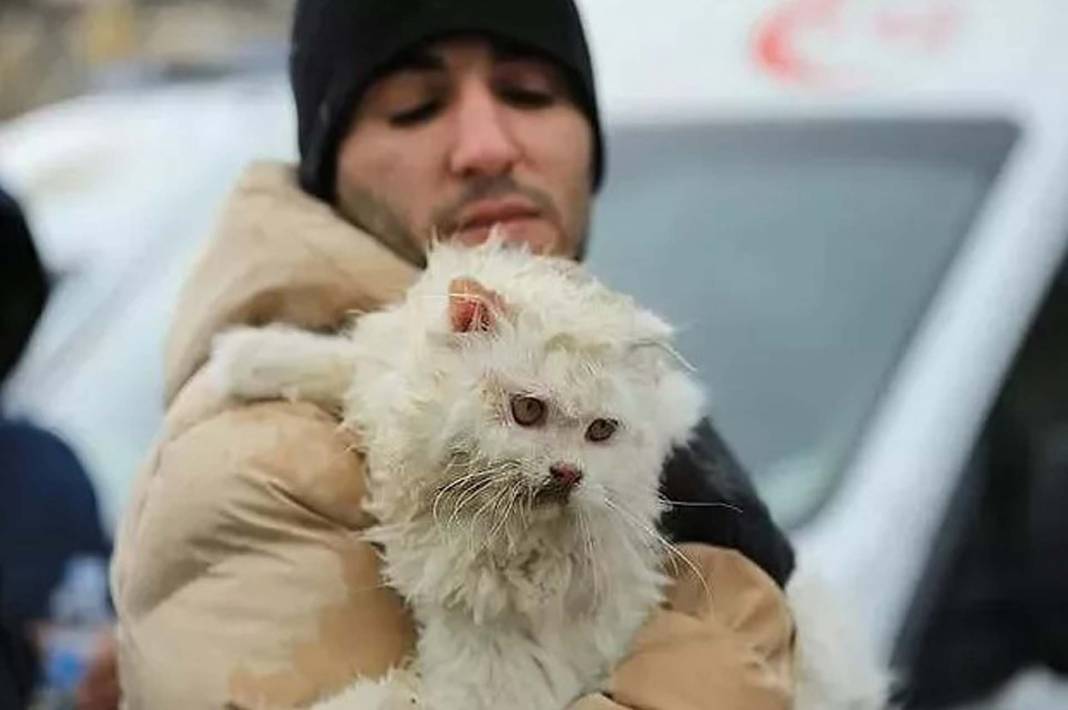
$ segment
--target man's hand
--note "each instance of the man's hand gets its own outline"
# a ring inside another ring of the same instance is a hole
[[[84,676],[76,692],[76,710],[118,710],[120,695],[117,664],[116,644],[113,630],[109,629],[100,635]]]

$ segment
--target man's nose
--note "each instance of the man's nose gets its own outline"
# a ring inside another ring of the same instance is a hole
[[[501,175],[509,172],[520,156],[519,146],[516,142],[506,116],[507,108],[500,103],[489,87],[479,82],[472,82],[462,88],[458,101],[454,144],[450,159],[450,168],[453,174],[464,178]]]

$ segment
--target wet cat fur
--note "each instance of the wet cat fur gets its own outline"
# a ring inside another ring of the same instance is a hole
[[[429,254],[427,269],[398,305],[359,317],[350,331],[340,335],[314,334],[283,326],[236,329],[218,337],[210,366],[228,394],[249,398],[285,397],[314,400],[340,409],[345,425],[359,432],[368,467],[368,509],[380,523],[365,534],[381,546],[384,578],[410,605],[421,631],[415,658],[384,680],[360,682],[316,708],[387,708],[391,707],[555,709],[596,688],[624,653],[634,632],[661,600],[668,549],[654,530],[663,505],[658,493],[660,469],[673,446],[681,445],[699,418],[703,394],[672,351],[672,327],[627,297],[607,288],[571,262],[509,249],[496,239],[474,249],[439,243]]]

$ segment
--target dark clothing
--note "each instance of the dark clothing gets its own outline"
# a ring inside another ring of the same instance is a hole
[[[37,663],[30,645],[23,634],[17,632],[0,619],[0,710],[17,710],[27,706],[36,680]],[[3,580],[0,578],[0,593],[3,593]]]
[[[758,565],[781,586],[785,586],[794,568],[794,553],[789,541],[771,518],[769,511],[756,492],[747,474],[708,421],[704,420],[696,428],[694,438],[689,447],[677,451],[669,460],[664,469],[661,491],[665,498],[676,503],[695,503],[699,505],[677,505],[669,508],[662,519],[661,526],[669,540],[676,543],[697,542],[736,549]]]
[[[40,669],[29,642],[29,625],[49,618],[49,603],[71,557],[94,554],[106,559],[111,549],[102,528],[96,501],[89,479],[71,450],[53,434],[27,424],[0,420],[0,710],[26,707]]]
[[[941,542],[932,555],[910,625],[898,646],[898,665],[907,670],[906,707],[929,710],[975,701],[997,690],[1019,672],[1038,667],[1068,675],[1068,405],[1068,282],[1063,275],[1048,296],[993,409],[942,530]]]
[[[332,203],[334,199],[337,150],[362,94],[372,80],[396,61],[404,52],[435,38],[475,32],[545,57],[561,67],[577,104],[590,121],[594,144],[591,173],[596,187],[603,172],[603,151],[591,60],[578,11],[570,0],[298,0],[295,14],[289,70],[297,110],[301,186],[311,194]]]
[[[982,479],[976,503],[962,525],[963,538],[935,589],[930,615],[921,630],[911,659],[906,659],[910,676],[906,707],[930,710],[976,701],[1004,686],[1016,673],[1041,666],[1060,674],[1068,674],[1068,528],[1064,514],[1068,507],[1068,449],[1065,445],[1066,430],[1061,430],[1045,464],[1028,471],[1025,457],[1016,456],[1007,461],[994,448],[1005,441],[996,433],[990,440],[991,452],[976,461],[977,473]]]
[[[109,556],[110,547],[102,527],[96,499],[90,482],[80,463],[68,446],[51,433],[27,424],[0,420],[0,563],[4,584],[0,598],[0,613],[4,619],[21,623],[48,617],[48,601],[52,591],[60,580],[67,560],[79,554]]]
[[[110,546],[101,524],[93,488],[80,463],[68,446],[50,432],[25,424],[0,421],[0,541],[0,564],[4,579],[0,608],[3,618],[20,621],[47,618],[50,593],[59,582],[68,558],[81,554],[109,556]]]
[[[18,360],[44,308],[48,290],[45,275],[22,210],[12,197],[0,188],[0,288],[0,384],[4,381]]]

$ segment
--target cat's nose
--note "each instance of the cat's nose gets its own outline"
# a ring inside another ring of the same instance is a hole
[[[556,485],[567,488],[573,488],[582,480],[583,474],[579,469],[572,465],[559,463],[550,466],[550,474],[553,481]]]

